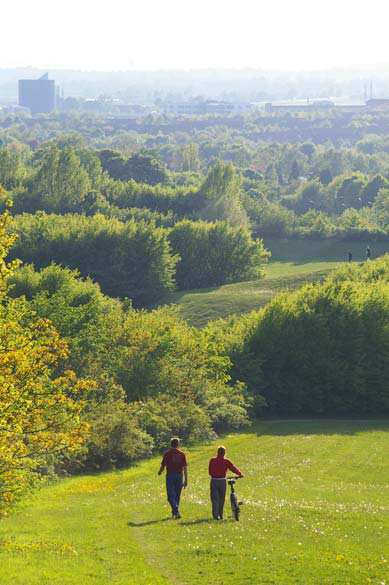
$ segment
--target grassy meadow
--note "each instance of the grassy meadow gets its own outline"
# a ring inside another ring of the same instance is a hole
[[[177,305],[182,316],[192,325],[201,327],[211,320],[226,317],[232,314],[240,314],[259,308],[267,303],[274,295],[283,290],[292,290],[307,283],[321,280],[331,271],[347,260],[348,250],[353,253],[353,261],[360,262],[365,260],[366,245],[370,245],[373,258],[381,255],[388,251],[388,245],[384,242],[377,242],[373,244],[366,242],[343,242],[328,240],[319,241],[299,240],[267,240],[264,245],[271,251],[272,255],[270,262],[266,265],[264,278],[254,281],[231,284],[209,289],[202,289],[172,293],[166,300],[166,303]]]
[[[216,443],[188,449],[190,466],[190,484],[183,497],[181,521],[170,520],[163,479],[156,476],[159,460],[153,458],[127,470],[65,479],[44,488],[23,501],[0,525],[0,585],[203,585],[294,584],[309,585],[384,584],[389,582],[389,530],[388,511],[389,459],[384,457],[389,445],[389,421],[270,421],[259,423],[247,432],[223,437],[229,456],[246,473],[237,490],[244,503],[240,523],[233,521],[228,513],[223,523],[210,520],[207,468],[208,459],[214,452]]]

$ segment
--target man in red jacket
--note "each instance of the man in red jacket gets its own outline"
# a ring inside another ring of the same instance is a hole
[[[209,475],[211,476],[210,491],[212,506],[212,515],[215,520],[222,520],[226,493],[226,474],[228,469],[237,476],[242,478],[243,476],[240,470],[229,460],[225,458],[226,449],[222,446],[219,446],[217,452],[217,456],[213,458],[209,461]]]
[[[172,510],[172,515],[173,519],[177,519],[181,518],[179,510],[180,499],[182,488],[186,488],[188,483],[187,464],[186,456],[179,448],[180,443],[179,439],[176,437],[171,439],[171,448],[165,452],[157,475],[161,475],[166,467],[166,482],[167,498]]]

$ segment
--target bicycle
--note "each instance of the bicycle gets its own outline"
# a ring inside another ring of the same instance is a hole
[[[228,476],[227,481],[230,487],[230,499],[232,514],[236,521],[239,521],[240,511],[240,506],[244,503],[238,501],[237,496],[235,490],[235,485],[237,480],[241,478],[237,477],[229,477]]]

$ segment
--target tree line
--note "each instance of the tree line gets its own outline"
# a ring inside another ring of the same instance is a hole
[[[240,171],[230,163],[217,161],[210,165],[204,173],[199,170],[180,173],[168,171],[156,157],[158,153],[138,152],[128,157],[112,150],[94,151],[81,145],[73,145],[70,138],[54,143],[50,143],[33,152],[23,145],[0,147],[0,200],[13,199],[13,214],[43,212],[59,214],[74,213],[85,215],[103,214],[107,217],[124,221],[142,216],[145,221],[155,221],[157,225],[167,227],[184,219],[213,221],[224,220],[234,225],[248,226],[259,237],[343,238],[368,237],[387,239],[389,224],[388,181],[389,173],[386,158],[366,161],[365,157],[374,157],[361,151],[318,147],[310,143],[260,147],[259,151],[263,159],[256,169],[244,168]]]

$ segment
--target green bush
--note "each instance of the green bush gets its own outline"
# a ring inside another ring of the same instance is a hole
[[[252,322],[241,348],[236,351],[233,358],[236,370],[255,395],[264,397],[272,414],[349,415],[381,415],[389,412],[389,307],[388,258],[382,261],[368,263],[362,268],[347,267],[321,285],[306,286],[294,294],[281,294],[263,310],[251,317]]]
[[[302,185],[302,186],[295,195],[284,198],[281,202],[286,207],[293,210],[298,214],[303,214],[312,209],[319,211],[325,210],[328,206],[326,198],[326,194],[322,184],[319,180],[314,180]]]
[[[174,270],[177,259],[171,254],[166,231],[151,224],[132,221],[125,223],[99,215],[88,217],[77,215],[68,215],[62,216],[39,213],[33,216],[25,214],[16,218],[15,227],[19,237],[11,255],[40,268],[54,262],[79,270],[82,276],[89,276],[99,283],[105,293],[115,297],[130,297],[136,306],[146,305],[160,298],[174,287]]]
[[[261,240],[254,240],[246,228],[232,228],[227,222],[205,223],[185,220],[176,224],[169,232],[169,239],[173,252],[178,255],[180,259],[177,265],[176,281],[179,289],[186,289],[216,286],[223,284],[258,278],[262,275],[261,269],[268,256]]]
[[[132,415],[137,418],[141,427],[145,433],[152,436],[155,442],[155,446],[160,449],[168,444],[171,436],[179,436],[187,442],[202,440],[208,440],[214,436],[210,418],[201,406],[190,400],[183,398],[179,400],[175,399],[168,395],[161,395],[156,398],[148,400],[144,402],[137,402],[130,405]]]
[[[115,179],[124,180],[134,179],[135,181],[152,185],[168,181],[168,173],[161,162],[148,153],[134,153],[131,157],[126,159],[118,152],[108,150],[104,150],[99,153],[100,159],[103,169],[107,171],[111,177]]]
[[[198,193],[192,188],[182,187],[173,187],[159,184],[155,185],[150,185],[130,180],[125,182],[106,178],[101,187],[101,193],[109,203],[120,208],[146,208],[155,212],[166,213],[170,212],[182,216],[189,216],[200,205]]]
[[[373,205],[372,210],[373,217],[377,224],[389,234],[389,189],[381,189],[378,194]]]
[[[243,204],[251,223],[252,232],[262,237],[268,236],[281,237],[289,235],[293,230],[296,218],[294,212],[277,203],[271,202],[262,196],[255,197],[248,193],[243,198]]]
[[[94,468],[99,469],[125,465],[143,457],[150,455],[153,449],[154,442],[151,436],[140,428],[134,415],[132,407],[121,400],[116,400],[95,405],[87,418],[90,428],[90,432],[83,455],[78,464],[85,468]]]
[[[325,213],[311,209],[311,210],[299,216],[295,226],[295,234],[296,234],[305,238],[312,238],[325,239],[336,235],[336,228],[332,219],[332,218]]]
[[[103,295],[98,285],[89,280],[80,280],[78,272],[55,265],[51,265],[39,271],[35,271],[32,265],[25,265],[16,270],[8,280],[9,286],[9,296],[16,297],[25,296],[31,308],[40,318],[49,319],[68,344],[70,351],[67,364],[78,372],[95,377],[107,368],[107,356],[112,355],[112,346],[123,321],[123,309],[120,302]]]

